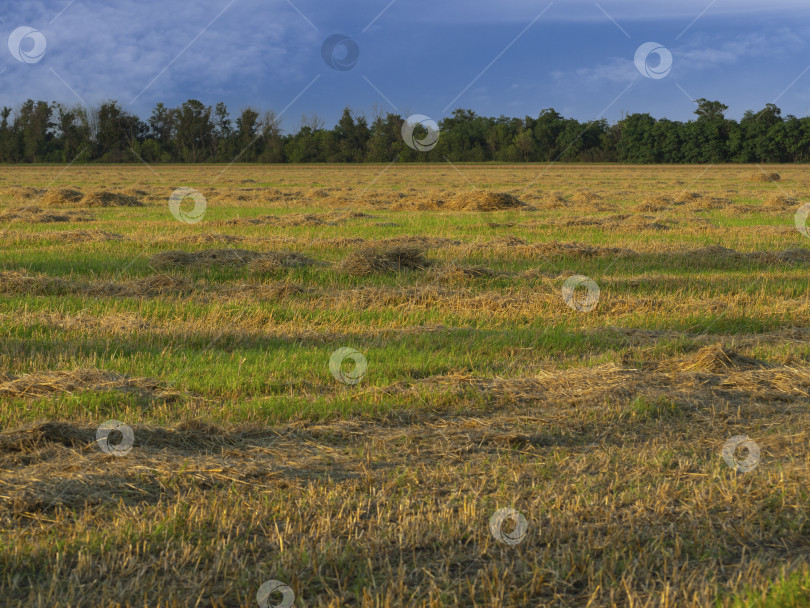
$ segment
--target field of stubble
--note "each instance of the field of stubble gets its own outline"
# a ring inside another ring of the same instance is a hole
[[[810,600],[810,297],[810,242],[793,223],[810,185],[805,167],[445,166],[230,167],[0,167],[0,597],[7,606],[257,606],[257,591],[269,579],[288,584],[298,606],[637,606],[806,606]],[[205,214],[187,198],[173,217],[168,199],[179,186],[197,189],[206,199]],[[574,274],[589,277],[600,291],[563,298],[563,285]],[[358,350],[368,364],[365,373],[348,358],[333,375],[329,358],[341,347]],[[132,445],[119,430],[99,443],[98,426],[112,419],[132,427]],[[725,463],[723,447],[735,435],[751,439],[735,453],[740,471]],[[502,508],[514,508],[526,521],[507,520],[493,534],[489,519]],[[289,605],[278,591],[265,605]],[[782,181],[758,181],[764,173],[779,172]]]

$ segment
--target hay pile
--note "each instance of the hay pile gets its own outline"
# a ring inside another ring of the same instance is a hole
[[[34,373],[16,377],[5,378],[0,384],[0,396],[15,398],[38,398],[63,393],[71,393],[85,391],[103,392],[112,391],[120,391],[154,397],[164,397],[176,395],[176,391],[170,391],[155,381],[145,378],[131,378],[112,372],[95,369],[78,369],[71,371],[51,371]]]
[[[777,182],[781,180],[781,176],[777,173],[772,173],[758,172],[750,175],[749,181],[756,182]]]
[[[624,256],[635,255],[635,252],[629,249],[609,247],[595,247],[579,243],[562,243],[555,241],[544,243],[538,243],[533,246],[540,255],[548,257],[566,257],[587,258],[611,256]]]
[[[751,255],[758,256],[761,261],[772,263],[806,263],[810,262],[810,250],[801,248],[791,248],[780,252],[772,252],[756,253]]]
[[[502,247],[506,248],[522,246],[528,245],[528,242],[521,238],[513,235],[506,235],[508,236],[497,237],[489,241],[485,246],[492,248],[498,248]]]
[[[145,190],[140,189],[135,187],[129,186],[121,190],[122,193],[135,198],[144,197],[150,194]]]
[[[280,216],[268,215],[250,218],[234,218],[220,222],[221,224],[234,226],[243,225],[269,225],[286,227],[293,226],[314,226],[329,225],[328,221],[314,214],[295,214],[287,216]]]
[[[325,239],[320,242],[329,247],[334,248],[339,248],[354,247],[366,244],[366,239],[358,237],[336,237],[338,238]]]
[[[39,196],[44,191],[28,186],[12,186],[7,188],[3,189],[3,194],[9,197],[13,200],[27,200]]]
[[[30,275],[26,272],[12,271],[0,271],[0,293],[31,295],[60,295],[72,292],[72,285],[66,281],[56,278],[40,275]]]
[[[258,299],[276,301],[285,299],[294,296],[313,293],[314,289],[286,281],[276,281],[257,284],[253,284],[231,285],[223,288],[217,292],[217,299],[234,300],[240,302],[244,302],[246,294]]]
[[[705,347],[693,355],[683,360],[679,366],[681,370],[686,371],[698,370],[721,374],[732,371],[759,369],[768,367],[766,363],[740,354],[735,351],[718,344]]]
[[[728,207],[733,204],[729,199],[721,197],[707,196],[700,196],[699,198],[688,201],[685,205],[687,209],[697,212],[699,211],[720,210]]]
[[[400,235],[402,236],[393,237],[380,240],[379,245],[383,247],[408,247],[422,249],[437,249],[447,247],[460,245],[461,241],[444,237],[439,237],[420,235]]]
[[[168,293],[185,293],[193,290],[194,286],[185,279],[166,275],[156,275],[124,281],[83,282],[74,280],[70,281],[44,275],[31,275],[24,271],[0,271],[0,293],[32,295],[62,295],[71,294],[95,297],[148,297],[162,295]]]
[[[406,196],[390,205],[390,209],[396,211],[436,211],[441,210],[444,206],[448,197],[447,195],[441,192],[431,192],[416,196]]]
[[[431,272],[431,277],[436,281],[442,283],[452,283],[463,282],[470,279],[491,278],[503,274],[489,268],[481,266],[467,266],[454,263],[435,268]]]
[[[699,193],[687,191],[682,191],[675,195],[674,199],[673,204],[678,205],[683,205],[699,199],[703,196]]]
[[[666,210],[673,204],[673,200],[671,198],[664,196],[654,196],[645,199],[633,208],[633,211],[642,212],[658,212]]]
[[[533,209],[509,193],[475,190],[454,194],[449,194],[442,191],[430,192],[418,197],[408,197],[396,202],[389,207],[393,210],[444,211],[465,211],[486,212],[518,208]]]
[[[346,211],[342,212],[332,212],[327,216],[330,220],[338,223],[358,219],[378,219],[374,216],[363,212],[353,211]]]
[[[571,197],[571,201],[580,205],[588,205],[600,202],[603,198],[598,194],[585,188],[579,188],[572,193]]]
[[[178,236],[170,236],[160,237],[152,242],[159,244],[170,244],[207,245],[220,243],[231,244],[242,242],[247,238],[243,236],[218,233],[202,233],[198,234],[194,234]]]
[[[86,194],[74,189],[61,187],[49,189],[42,199],[43,204],[50,207],[105,207],[122,206],[133,207],[144,205],[138,199],[123,193],[104,190],[94,190]]]
[[[431,261],[425,258],[421,250],[415,247],[398,246],[389,248],[380,248],[376,247],[363,249],[349,254],[336,266],[339,272],[355,276],[364,276],[372,274],[391,272],[397,272],[405,270],[422,270],[432,265]]]
[[[185,279],[166,275],[159,274],[123,282],[111,282],[93,283],[76,286],[75,291],[82,294],[97,297],[154,297],[173,293],[180,294],[188,293],[194,290],[194,285]]]
[[[253,260],[248,264],[250,270],[257,273],[268,272],[272,272],[284,269],[305,267],[315,265],[320,263],[302,254],[293,252],[270,252],[264,254],[260,257]]]
[[[449,210],[466,211],[479,211],[484,212],[525,207],[528,205],[511,194],[499,192],[479,191],[471,191],[457,194],[452,197],[445,203],[444,208]]]
[[[541,206],[546,209],[556,209],[565,207],[569,204],[566,198],[560,192],[548,192],[543,195],[541,199]]]
[[[716,245],[712,245],[688,251],[683,254],[691,260],[713,262],[720,260],[745,260],[769,264],[791,263],[798,264],[810,262],[810,250],[802,248],[792,248],[775,252],[759,251],[746,253]]]
[[[88,193],[80,200],[79,205],[86,207],[132,207],[143,206],[143,203],[134,197],[121,193],[104,190],[96,190]]]
[[[37,239],[47,239],[56,240],[69,243],[86,242],[99,242],[120,241],[126,239],[123,235],[102,230],[69,230],[65,231],[54,231],[39,233],[31,236]]]
[[[154,255],[149,259],[153,268],[165,268],[238,267],[250,265],[251,269],[257,271],[314,265],[315,261],[301,254],[289,252],[270,252],[266,253],[240,249],[211,249],[194,252],[170,251]]]
[[[54,207],[77,206],[82,198],[82,193],[74,189],[60,187],[49,189],[45,194],[42,199],[43,204],[50,207]]]
[[[642,231],[644,230],[661,231],[670,229],[670,225],[658,221],[654,218],[646,215],[634,216],[618,221],[606,224],[604,228],[609,229]]]
[[[788,196],[777,194],[770,194],[763,202],[764,206],[780,210],[785,210],[797,206],[799,202],[795,198]]]
[[[21,207],[8,210],[0,214],[0,221],[17,221],[27,223],[81,222],[88,222],[95,221],[95,217],[85,211],[68,210],[57,213],[47,211],[37,206],[33,205],[31,206]]]
[[[155,268],[168,268],[208,266],[243,266],[261,256],[261,253],[242,249],[211,249],[195,252],[188,252],[175,250],[156,254],[150,258],[150,265]]]

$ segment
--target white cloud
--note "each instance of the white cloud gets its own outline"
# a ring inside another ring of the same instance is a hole
[[[805,0],[717,0],[622,0],[598,0],[599,5],[616,21],[661,20],[684,20],[684,28],[699,15],[714,16],[797,13],[807,15],[807,5]],[[440,3],[424,0],[413,0],[409,14],[416,16],[441,18],[456,22],[529,21],[549,4],[552,0],[501,0],[494,2],[487,0],[444,0]],[[555,0],[542,20],[597,21],[608,19],[593,0]]]
[[[632,59],[620,58],[613,58],[594,67],[585,67],[576,69],[572,71],[564,71],[556,70],[551,73],[552,78],[559,83],[563,81],[580,85],[600,85],[604,83],[628,83],[640,79],[641,75],[637,70]]]
[[[673,54],[673,74],[682,77],[699,72],[745,62],[752,59],[763,58],[770,58],[775,61],[802,48],[805,44],[801,39],[789,30],[776,30],[740,35],[723,40],[701,34],[688,42],[669,44],[665,44]],[[594,66],[588,66],[566,71],[558,70],[551,73],[556,82],[572,81],[581,84],[595,86],[608,83],[628,83],[638,80],[642,77],[636,68],[632,57],[612,57]]]
[[[302,69],[319,43],[319,35],[288,4],[272,6],[260,0],[236,0],[207,30],[203,31],[231,0],[206,0],[193,3],[170,3],[163,0],[116,0],[115,4],[77,0],[50,24],[65,4],[36,2],[27,4],[22,14],[3,13],[4,23],[0,24],[0,67],[1,71],[0,105],[17,105],[23,99],[30,97],[74,103],[80,97],[92,106],[106,99],[118,99],[124,106],[141,94],[131,109],[142,113],[157,101],[181,96],[185,99],[193,93],[202,97],[213,91],[224,91],[237,82],[241,92],[261,89],[268,79],[294,87],[296,82],[309,80]],[[46,34],[47,53],[41,62],[29,65],[17,63],[4,48],[8,34],[19,25],[31,25]]]

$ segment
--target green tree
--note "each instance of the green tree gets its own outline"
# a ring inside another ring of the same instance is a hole
[[[184,159],[189,162],[200,162],[212,157],[215,151],[213,147],[214,133],[214,125],[211,119],[212,110],[210,106],[205,106],[201,101],[191,99],[181,105],[177,114],[177,125],[176,134],[178,146]]]
[[[54,104],[57,114],[57,121],[56,121],[58,145],[58,160],[62,162],[73,162],[78,155],[91,148],[90,133],[90,127],[86,111],[82,106],[67,107],[61,104]]]
[[[46,101],[34,101],[30,99],[22,104],[15,117],[14,130],[19,133],[22,150],[20,155],[25,162],[37,163],[48,152],[48,144],[52,138],[51,128],[55,125],[51,122],[52,109]]]
[[[135,148],[137,142],[145,137],[148,130],[146,125],[136,116],[122,109],[116,101],[108,101],[101,104],[96,113],[96,136],[97,156],[105,162],[120,162],[134,159],[131,150]]]

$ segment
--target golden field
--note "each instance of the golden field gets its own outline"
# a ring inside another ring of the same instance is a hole
[[[8,606],[254,606],[263,581],[283,581],[301,606],[696,606],[804,606],[810,604],[810,434],[810,241],[794,224],[810,184],[810,174],[800,166],[448,165],[441,165],[0,167],[0,596]],[[133,429],[132,449],[121,456],[101,450],[97,429],[112,419]],[[745,435],[760,449],[754,467],[742,472],[725,463],[724,444]],[[340,348],[352,348],[368,362],[364,375],[345,361],[339,370],[360,382],[347,384],[330,371],[330,356]],[[526,518],[525,536],[505,522],[506,543],[495,538],[489,520],[501,508],[513,508]],[[580,288],[566,301],[566,280],[580,274],[599,287],[589,307]],[[204,213],[185,198],[173,215],[169,200],[178,188],[193,188],[205,198]]]

